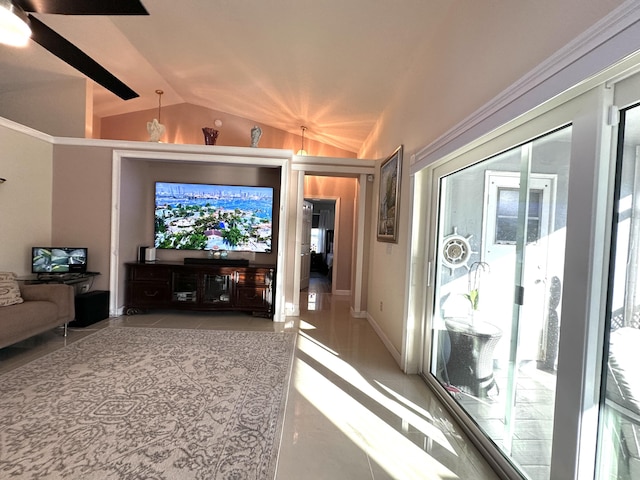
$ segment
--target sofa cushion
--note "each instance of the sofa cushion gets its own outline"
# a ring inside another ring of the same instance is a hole
[[[57,320],[57,310],[55,306],[52,302],[40,301],[26,301],[23,303],[4,307],[0,307],[0,324],[2,329],[0,331],[0,348],[14,343],[53,328],[59,324]]]
[[[18,304],[23,302],[20,291],[18,282],[17,282],[15,274],[11,272],[0,272],[0,306],[8,306]]]

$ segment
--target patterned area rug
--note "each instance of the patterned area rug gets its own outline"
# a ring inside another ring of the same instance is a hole
[[[69,346],[0,376],[0,478],[39,479],[139,479],[150,480],[173,479],[270,479],[274,477],[295,340],[295,333],[122,328],[106,328]]]

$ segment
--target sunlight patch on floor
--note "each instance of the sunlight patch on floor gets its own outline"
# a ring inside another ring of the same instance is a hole
[[[299,342],[310,342],[320,349],[324,350],[334,356],[338,357],[339,353],[325,345],[320,342],[307,334],[301,331],[299,334]],[[311,354],[308,351],[302,350],[309,355]],[[311,350],[308,346],[306,350]]]
[[[294,382],[295,388],[319,411],[324,415],[345,435],[393,478],[430,480],[458,479],[458,476],[374,414],[348,394],[331,382],[303,360],[296,360]]]
[[[326,368],[330,370],[352,386],[422,433],[439,444],[453,454],[456,452],[441,430],[431,424],[424,418],[433,419],[426,411],[423,417],[383,394],[375,388],[353,367],[339,358],[335,355],[330,354],[331,351],[315,340],[301,334],[298,341],[298,349],[308,355]]]
[[[316,328],[315,326],[303,320],[300,320],[299,325],[299,329],[302,330],[315,330]]]

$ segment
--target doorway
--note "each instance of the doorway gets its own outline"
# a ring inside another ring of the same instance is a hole
[[[546,277],[549,240],[549,230],[554,220],[557,174],[531,173],[528,183],[529,191],[525,248],[524,256],[527,262],[522,285],[527,294],[527,307],[522,310],[520,324],[520,336],[529,340],[520,344],[518,350],[518,359],[519,363],[541,360],[544,354],[543,339],[545,335],[546,301],[548,279]],[[491,267],[493,277],[513,279],[516,273],[514,262],[504,260],[515,258],[517,245],[519,192],[520,188],[520,172],[486,170],[485,175],[485,200],[481,260]],[[508,323],[496,325],[510,337],[510,321],[512,306],[498,300],[505,294],[501,291],[488,290],[485,296],[497,318],[509,319]],[[497,359],[508,359],[508,354],[505,349],[502,353],[499,349],[495,352]],[[499,347],[507,348],[506,342]]]
[[[308,289],[310,281],[316,284],[314,290],[326,291],[331,292],[333,271],[333,264],[336,246],[335,242],[336,218],[336,199],[328,198],[305,198],[303,205],[303,226],[301,250],[301,273],[300,290]]]

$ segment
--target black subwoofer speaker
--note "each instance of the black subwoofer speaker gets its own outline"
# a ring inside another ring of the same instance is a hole
[[[109,317],[109,291],[89,291],[91,292],[75,296],[75,320],[68,324],[72,327],[84,327]]]

